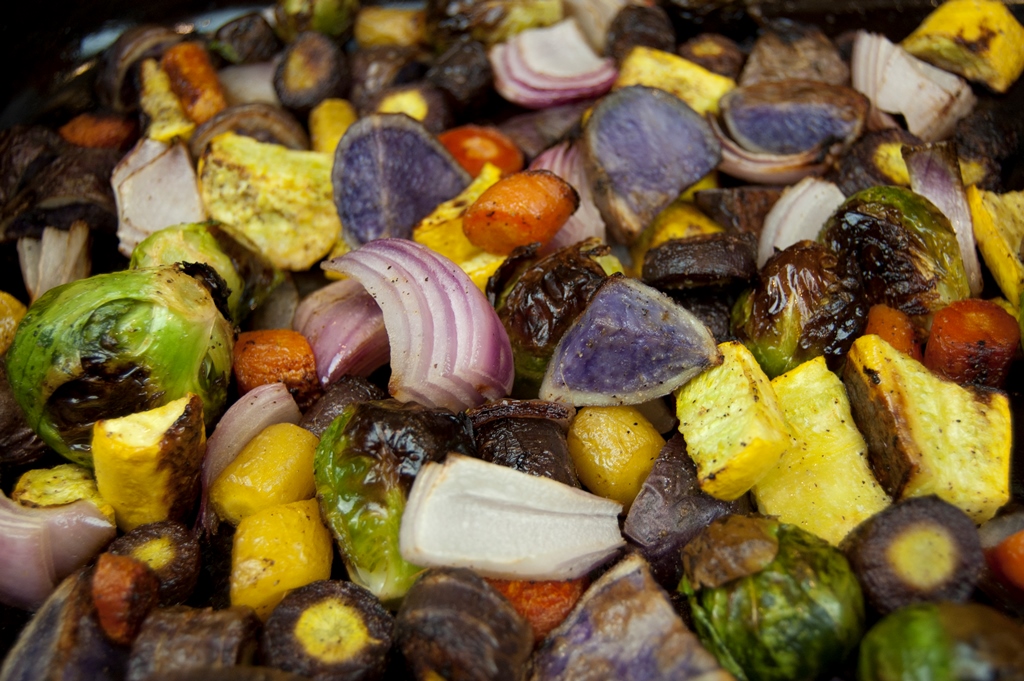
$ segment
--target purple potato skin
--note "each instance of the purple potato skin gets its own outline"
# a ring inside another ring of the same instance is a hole
[[[746,496],[732,502],[719,500],[702,491],[698,482],[695,466],[687,453],[683,435],[677,432],[665,445],[630,509],[624,524],[624,534],[649,562],[652,574],[662,587],[674,591],[682,576],[683,570],[680,552],[685,545],[713,520],[731,514],[745,514],[752,510]]]

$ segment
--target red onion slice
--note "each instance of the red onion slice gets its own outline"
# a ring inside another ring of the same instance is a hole
[[[747,151],[726,135],[716,117],[709,114],[708,119],[714,134],[721,144],[722,156],[718,169],[734,177],[759,184],[791,184],[810,176],[823,174],[829,165],[821,160],[823,153],[820,148],[794,154],[784,155],[764,154]]]
[[[216,519],[208,508],[208,496],[209,488],[226,467],[234,460],[251,439],[269,426],[281,423],[298,424],[302,415],[287,387],[282,383],[271,383],[256,387],[245,394],[226,411],[208,440],[203,464],[202,481],[202,494],[199,517],[203,527],[209,532],[215,528]]]
[[[357,281],[346,279],[329,284],[306,297],[297,308],[293,328],[307,338],[314,352],[319,380],[325,387],[335,382],[345,374],[366,377],[389,360],[390,350],[381,310],[373,299]]]
[[[390,345],[392,374],[389,390],[396,399],[459,411],[506,395],[511,388],[514,373],[510,341],[496,313],[482,293],[459,267],[446,258],[417,243],[408,240],[391,238],[372,241],[351,252],[324,264],[324,269],[342,273],[361,283],[381,308]]]
[[[579,207],[576,211],[543,249],[542,253],[549,253],[591,237],[606,241],[606,226],[594,202],[589,181],[586,176],[582,156],[577,145],[565,141],[541,153],[530,165],[530,169],[546,169],[558,175],[568,182],[576,189],[580,199]]]
[[[5,543],[0,555],[0,600],[21,607],[31,609],[39,606],[60,580],[91,560],[116,536],[116,529],[93,503],[82,501],[56,507],[32,508],[22,506],[0,493],[0,536]]]
[[[975,241],[972,218],[960,170],[958,156],[952,143],[945,142],[919,147],[903,147],[903,156],[907,166],[912,190],[930,200],[949,219],[957,238],[972,297],[980,295],[983,287],[982,274]]]
[[[814,177],[808,177],[787,188],[765,217],[758,244],[757,264],[760,269],[774,253],[802,240],[816,240],[823,225],[830,215],[844,202],[846,197],[833,183]]]

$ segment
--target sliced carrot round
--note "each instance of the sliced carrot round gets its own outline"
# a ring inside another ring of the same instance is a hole
[[[479,174],[484,164],[489,162],[499,168],[505,176],[522,170],[524,163],[522,152],[512,140],[495,128],[475,125],[465,125],[441,133],[437,138],[465,170],[475,177]]]
[[[1024,589],[1024,529],[1008,537],[995,547],[994,552],[995,559],[998,564],[1000,572],[1005,579],[1020,589]]]
[[[467,209],[463,219],[463,230],[469,241],[479,248],[498,255],[507,255],[517,247],[536,242],[545,244],[555,235],[579,206],[579,196],[572,186],[555,174],[545,170],[527,170],[507,176],[490,187]]]
[[[914,325],[909,316],[902,311],[884,304],[875,304],[869,310],[864,333],[877,335],[899,351],[911,356],[919,361],[922,359],[922,352],[916,338]]]
[[[995,302],[977,299],[966,299],[952,303],[935,314],[924,356],[924,364],[934,371],[961,384],[973,384],[996,388],[1004,384],[1011,364],[1017,353],[1020,342],[1020,329],[1016,320]]]

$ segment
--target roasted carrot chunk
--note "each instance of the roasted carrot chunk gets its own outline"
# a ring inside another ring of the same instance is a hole
[[[988,558],[991,567],[994,562],[997,574],[1013,585],[1020,589],[1024,589],[1024,529],[1011,535],[998,544],[991,552]]]
[[[296,331],[285,329],[276,329],[240,333],[233,350],[233,366],[240,393],[244,393],[260,385],[282,381],[292,394],[301,410],[308,408],[320,394],[314,354],[306,338]]]
[[[438,135],[438,139],[465,170],[475,177],[480,173],[484,164],[488,162],[500,169],[503,175],[508,175],[522,170],[524,161],[522,152],[512,140],[495,128],[469,124],[448,130]]]
[[[226,97],[206,49],[201,44],[194,42],[182,42],[165,51],[160,63],[170,80],[171,88],[180,101],[187,115],[198,124],[202,124],[227,107]]]
[[[588,585],[588,581],[584,576],[578,579],[563,581],[533,581],[488,579],[487,581],[508,599],[518,613],[530,623],[533,630],[535,643],[541,641],[552,630],[561,623],[576,604]]]
[[[134,120],[115,115],[107,115],[84,113],[73,118],[58,130],[60,135],[65,141],[78,146],[93,148],[127,149],[137,139],[138,127]]]
[[[144,562],[129,556],[102,553],[98,558],[91,581],[91,592],[100,625],[107,637],[114,642],[123,645],[130,645],[138,633],[147,615],[159,602],[159,580],[156,575]]]
[[[884,304],[876,304],[869,309],[866,326],[864,333],[877,335],[899,351],[909,355],[919,361],[923,358],[920,346],[917,341],[913,324],[909,316],[902,311]]]
[[[1020,331],[1017,321],[995,302],[977,299],[967,299],[954,302],[936,313],[924,355],[924,364],[933,371],[959,383],[998,388],[1004,385],[1011,364],[1018,351],[1020,343]]]
[[[517,247],[536,242],[544,244],[552,238],[578,207],[579,197],[575,189],[563,179],[546,170],[527,170],[507,176],[488,188],[466,211],[463,221],[463,231],[472,244],[493,254],[507,255]]]

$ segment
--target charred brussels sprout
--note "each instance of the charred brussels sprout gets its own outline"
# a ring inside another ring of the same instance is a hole
[[[549,361],[559,340],[587,306],[607,274],[599,259],[608,253],[608,248],[595,240],[588,240],[562,249],[542,259],[534,259],[535,248],[525,247],[514,252],[499,269],[488,284],[488,293],[509,336],[512,345],[516,376],[512,394],[520,398],[536,398]]]
[[[688,597],[697,633],[706,647],[716,655],[722,665],[743,681],[784,681],[819,678],[840,664],[857,645],[864,631],[864,603],[860,586],[842,553],[824,540],[794,526],[766,518],[733,515],[714,522],[683,549],[684,576],[678,589]]]
[[[970,293],[957,239],[948,219],[928,200],[906,188],[891,186],[880,186],[866,189],[850,197],[827,221],[819,239],[837,254],[839,261],[861,280],[868,304],[885,303],[915,317],[924,327],[930,323],[930,315],[953,301],[969,297]]]
[[[760,280],[754,288],[741,296],[733,310],[733,331],[752,353],[768,376],[773,378],[815,357],[824,355],[829,361],[839,359],[862,331],[866,320],[867,306],[863,300],[857,279],[843,274],[837,256],[821,245],[810,241],[801,241],[774,255],[761,271]]]
[[[152,409],[194,392],[202,398],[207,425],[216,421],[225,402],[231,369],[233,328],[221,313],[207,282],[224,282],[206,265],[170,266],[97,275],[52,289],[33,304],[21,323],[7,357],[9,379],[16,398],[33,429],[55,450],[76,463],[91,466],[91,429],[96,420],[114,418]],[[185,271],[203,275],[195,278]]]
[[[907,606],[891,613],[876,624],[865,636],[860,647],[858,673],[859,681],[916,681],[926,679],[941,681],[963,681],[985,679],[1018,679],[1024,666],[1024,626],[987,606],[973,603],[963,604],[941,602]]]
[[[287,42],[291,42],[301,32],[311,30],[336,38],[346,33],[351,27],[359,8],[359,0],[278,0],[274,11],[278,35]]]
[[[474,448],[471,424],[464,415],[456,415],[444,409],[430,409],[414,404],[405,405],[393,400],[356,403],[346,407],[322,435],[315,457],[314,472],[321,512],[338,543],[351,580],[368,589],[385,603],[394,603],[404,595],[421,569],[404,561],[399,552],[399,529],[409,490],[421,466],[429,461],[441,461],[449,451],[472,456]]]

